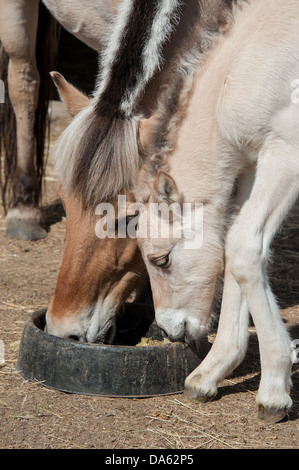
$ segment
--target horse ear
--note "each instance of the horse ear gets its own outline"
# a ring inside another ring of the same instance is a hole
[[[72,117],[79,113],[85,107],[89,106],[90,102],[89,98],[87,96],[72,85],[58,72],[54,71],[55,72],[49,72],[57,89],[61,98],[64,103],[67,110]]]
[[[157,176],[155,182],[154,181],[153,196],[154,202],[159,202],[157,203],[165,202],[169,204],[177,202],[181,204],[181,198],[177,188],[177,186],[173,178],[164,172],[160,171]]]

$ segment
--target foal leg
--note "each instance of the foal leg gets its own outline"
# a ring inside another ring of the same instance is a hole
[[[265,270],[269,247],[274,235],[297,198],[299,190],[299,165],[298,144],[293,124],[297,119],[293,116],[289,123],[289,133],[294,129],[294,133],[288,141],[270,135],[259,157],[256,178],[249,201],[245,204],[227,237],[227,253],[228,265],[245,297],[255,325],[259,343],[261,363],[261,380],[257,397],[260,417],[266,420],[275,422],[281,420],[293,403],[287,392],[291,384],[291,341],[281,318],[278,306],[271,291],[266,275]]]
[[[13,182],[13,206],[9,211],[7,217],[7,237],[34,240],[43,238],[48,234],[40,225],[40,212],[37,206],[37,192],[35,171],[33,162],[34,150],[34,133],[35,113],[37,109],[40,79],[36,64],[35,52],[38,21],[38,8],[39,0],[2,0],[0,12],[0,38],[9,57],[8,82],[9,97],[16,116],[17,138],[17,165]]]
[[[228,266],[225,270],[223,296],[220,316],[217,334],[211,349],[206,357],[203,361],[187,378],[185,383],[186,395],[192,399],[203,401],[210,400],[216,396],[218,384],[226,377],[241,363],[245,356],[247,348],[248,336],[248,318],[249,316],[247,303]]]
[[[249,315],[247,303],[227,263],[225,270],[224,279],[224,285],[219,323],[218,328],[217,335],[210,351],[207,356],[203,361],[187,378],[185,383],[186,393],[190,398],[202,401],[206,401],[216,396],[218,384],[234,370],[243,360],[247,349],[248,337],[248,321]],[[251,168],[239,182],[239,187],[236,199],[236,206],[241,207],[248,198],[251,191],[254,180],[255,172],[255,168]]]
[[[260,350],[262,374],[257,399],[260,418],[273,422],[280,421],[293,403],[287,391],[291,384],[291,341],[280,316],[279,309],[269,286],[265,271],[269,248],[274,235],[297,198],[299,190],[299,170],[298,145],[292,145],[282,140],[269,137],[265,149],[260,155],[254,185],[249,199],[244,205],[227,235],[225,281],[219,327],[215,342],[209,354],[201,364],[186,380],[186,387],[192,398],[209,398],[217,394],[217,384],[235,367],[231,357],[237,358],[238,338],[244,338],[238,343],[242,345],[240,359],[244,353],[245,323],[249,309],[256,327]]]

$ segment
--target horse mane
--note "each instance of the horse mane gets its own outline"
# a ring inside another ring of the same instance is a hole
[[[121,4],[107,45],[101,57],[100,70],[94,95],[90,106],[79,113],[58,140],[55,153],[58,157],[56,167],[66,191],[70,191],[78,195],[85,207],[92,207],[104,200],[109,200],[132,186],[140,164],[137,141],[138,122],[134,115],[134,111],[145,85],[153,75],[161,63],[161,49],[178,20],[181,0],[124,0]]]
[[[163,64],[162,49],[170,36],[180,23],[183,8],[181,0],[123,0],[107,46],[102,54],[100,70],[95,91],[90,105],[79,113],[58,140],[55,152],[57,159],[56,170],[63,183],[64,191],[75,194],[81,201],[84,207],[91,209],[101,202],[115,199],[117,195],[134,187],[143,156],[138,147],[138,124],[140,117],[136,112],[146,85]],[[159,104],[160,109],[166,110],[163,125],[169,136],[169,122],[175,119],[175,115],[181,104],[186,77],[191,76],[190,70],[195,68],[193,55],[195,49],[202,57],[205,46],[200,43],[200,36],[196,29],[199,25],[195,22],[194,27],[178,52],[179,59],[175,56],[169,69],[173,79]],[[223,6],[232,5],[233,0],[209,0],[205,2],[193,0],[198,10],[196,14],[203,17],[203,22],[211,36],[224,24]],[[182,48],[189,50],[191,41],[195,36],[195,45],[185,61],[181,58]],[[164,137],[160,133],[160,144]]]

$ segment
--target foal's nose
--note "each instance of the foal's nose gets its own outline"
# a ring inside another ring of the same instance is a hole
[[[162,335],[164,338],[168,338],[168,336],[165,330],[161,328],[160,328]]]

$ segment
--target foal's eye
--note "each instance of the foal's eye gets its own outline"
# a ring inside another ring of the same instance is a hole
[[[152,263],[158,267],[163,268],[167,268],[170,264],[170,258],[169,253],[161,256],[150,256],[149,258]]]
[[[162,268],[163,266],[164,268],[169,266],[169,255],[167,255],[162,258],[157,260],[156,263],[157,266]]]

